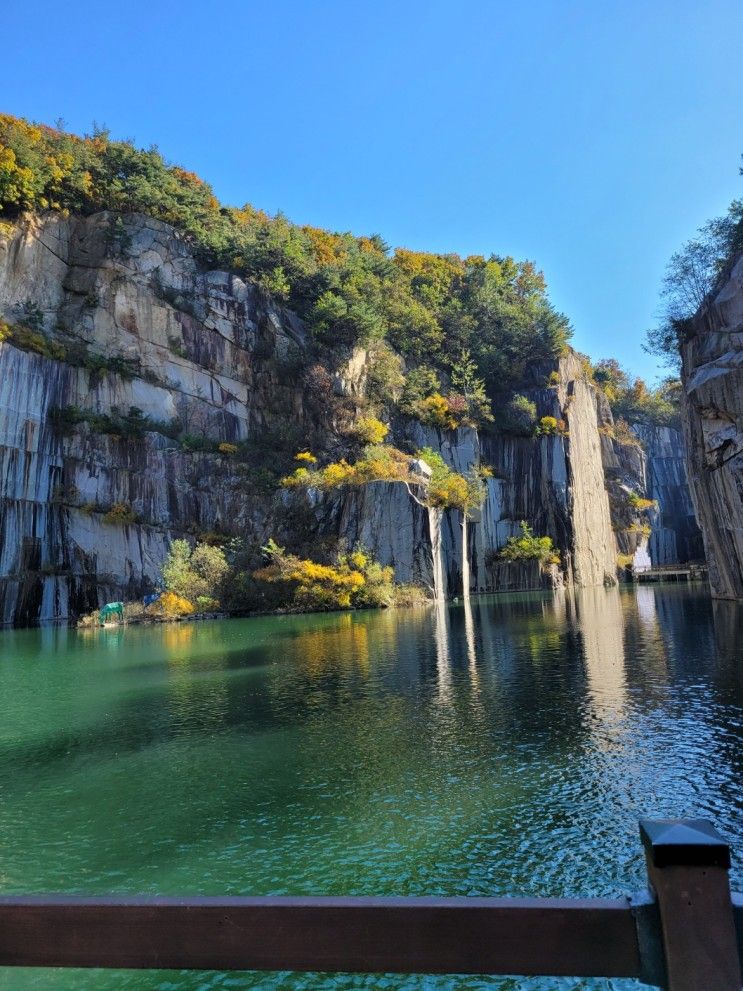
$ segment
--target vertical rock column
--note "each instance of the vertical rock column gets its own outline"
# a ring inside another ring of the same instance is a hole
[[[566,422],[569,434],[567,448],[570,513],[573,531],[571,567],[573,583],[580,586],[592,586],[616,582],[616,546],[611,524],[609,501],[605,486],[600,439],[597,427],[597,410],[594,390],[584,377],[576,375],[572,366],[578,362],[570,355],[568,371],[574,374],[562,376],[567,380]]]

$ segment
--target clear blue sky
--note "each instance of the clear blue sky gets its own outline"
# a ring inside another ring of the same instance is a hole
[[[575,325],[575,345],[595,358],[612,354],[634,371],[654,379],[657,367],[640,345],[657,309],[659,284],[667,258],[702,223],[743,193],[738,170],[743,144],[743,3],[739,0],[579,0],[537,0],[531,3],[439,0],[253,0],[98,3],[32,0],[7,5],[3,15],[3,110],[49,123],[63,117],[69,130],[85,131],[94,120],[143,145],[157,144],[164,155],[209,179],[222,200],[284,211],[293,220],[356,233],[381,233],[389,243],[423,250],[510,254],[533,259],[545,271],[553,300]]]

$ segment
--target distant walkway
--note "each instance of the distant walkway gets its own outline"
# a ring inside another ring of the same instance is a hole
[[[686,562],[688,563],[657,566],[644,570],[633,572],[633,579],[639,583],[665,581],[691,581],[708,580],[708,569],[706,564],[702,562]]]

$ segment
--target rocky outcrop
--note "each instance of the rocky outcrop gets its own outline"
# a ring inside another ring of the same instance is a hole
[[[647,459],[645,450],[638,437],[628,431],[617,433],[609,405],[602,394],[599,404],[599,414],[602,456],[606,488],[609,496],[611,517],[617,548],[618,562],[626,577],[631,577],[632,570],[643,570],[651,566],[648,545],[651,531],[647,511],[640,511],[632,502],[633,495],[647,497]]]
[[[687,478],[683,437],[679,430],[666,426],[635,423],[628,427],[624,422],[615,424],[608,404],[602,394],[599,401],[599,422],[604,470],[620,566],[627,569],[644,570],[651,567],[703,560],[704,554]]]
[[[565,396],[564,409],[569,434],[566,447],[568,467],[569,495],[574,541],[571,563],[575,583],[584,586],[615,583],[616,565],[616,547],[612,532],[609,502],[604,482],[600,437],[598,433],[598,399],[596,391],[580,372],[580,364],[575,356],[571,355],[561,363],[560,373],[566,381],[562,387]]]
[[[743,599],[743,259],[741,255],[721,287],[692,321],[682,344],[682,380],[684,388],[684,423],[692,497],[703,536],[712,592],[716,597]]]

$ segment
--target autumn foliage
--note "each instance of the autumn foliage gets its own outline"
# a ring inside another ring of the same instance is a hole
[[[303,610],[326,610],[350,608],[354,606],[389,606],[394,600],[393,568],[380,566],[362,547],[347,555],[340,555],[334,565],[323,564],[288,553],[270,539],[264,550],[271,563],[255,571],[252,576],[260,582],[285,585],[291,603],[295,608]]]

